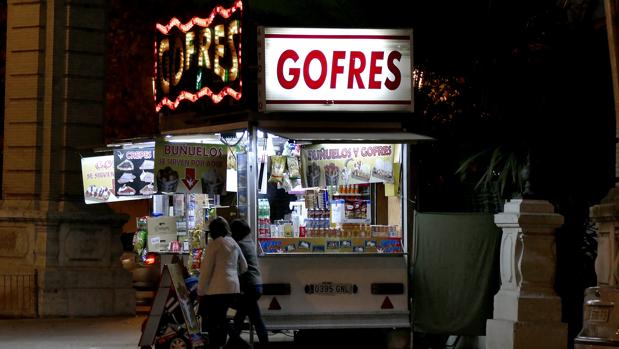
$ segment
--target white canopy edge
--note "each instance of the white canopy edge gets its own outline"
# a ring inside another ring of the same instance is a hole
[[[424,141],[433,141],[437,139],[431,137],[409,132],[388,132],[366,133],[321,132],[303,132],[267,131],[278,136],[303,142],[322,143],[403,143],[412,144]]]

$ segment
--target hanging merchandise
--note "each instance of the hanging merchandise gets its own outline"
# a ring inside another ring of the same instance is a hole
[[[205,236],[205,232],[203,229],[203,225],[199,224],[190,232],[190,236],[189,257],[187,263],[187,268],[190,275],[198,275],[199,273],[203,250],[204,247],[203,236]]]
[[[291,178],[290,178],[288,173],[284,173],[283,180],[282,178],[281,184],[281,188],[282,188],[287,192],[289,192],[293,190],[293,186]]]
[[[140,261],[144,261],[146,259],[146,255],[148,251],[147,246],[147,240],[148,236],[147,231],[147,221],[148,217],[144,216],[137,219],[137,231],[134,237],[134,251]]]
[[[281,183],[282,181],[286,166],[286,156],[274,155],[269,157],[271,164],[271,173],[269,179],[270,182],[274,182]]]
[[[297,179],[301,177],[299,169],[299,159],[295,156],[289,156],[285,159],[287,159],[287,163],[289,174],[289,178],[292,179]]]

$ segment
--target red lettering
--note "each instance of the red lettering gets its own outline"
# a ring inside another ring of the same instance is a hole
[[[401,53],[397,51],[393,51],[389,53],[387,60],[387,65],[388,69],[394,76],[394,80],[390,80],[387,78],[385,82],[385,86],[390,90],[394,90],[398,88],[400,84],[401,80],[401,73],[399,69],[395,66],[394,61],[400,61],[401,57]]]
[[[337,75],[343,73],[344,69],[340,64],[339,66],[338,61],[345,58],[345,51],[334,51],[333,54],[332,65],[333,65],[331,73],[331,79],[330,88],[336,88]]]
[[[362,80],[360,74],[364,71],[366,62],[363,52],[359,51],[351,51],[350,58],[348,81],[348,89],[353,89],[353,77],[357,82],[359,88],[363,89],[365,88]],[[354,64],[357,59],[361,63],[358,67]]]
[[[402,75],[400,70],[396,65],[396,61],[401,61],[402,55],[399,51],[391,51],[385,60],[385,51],[371,51],[368,58],[362,51],[332,51],[331,67],[327,61],[325,53],[319,50],[313,50],[304,57],[300,57],[296,51],[290,49],[284,51],[278,59],[276,75],[279,83],[285,89],[292,89],[296,87],[302,75],[303,80],[308,87],[314,90],[322,88],[325,83],[328,73],[330,78],[329,88],[336,90],[339,76],[343,75],[348,64],[347,89],[365,89],[367,84],[368,89],[381,89],[383,85],[390,90],[395,90],[401,85]],[[312,64],[318,68],[318,76],[309,74]],[[381,78],[387,71],[393,75]]]
[[[371,89],[381,89],[381,83],[375,80],[375,76],[382,73],[382,67],[378,66],[378,62],[382,60],[384,56],[384,52],[380,51],[371,52],[368,88]]]
[[[286,60],[290,59],[295,63],[299,58],[298,54],[293,50],[287,50],[283,52],[278,61],[277,68],[277,77],[279,82],[282,87],[286,89],[290,89],[294,88],[297,84],[300,76],[300,68],[290,68],[288,72],[292,77],[291,80],[286,80],[284,76],[283,71],[284,65]]]
[[[316,89],[320,88],[323,84],[326,78],[327,72],[327,63],[326,58],[322,52],[317,50],[312,50],[307,56],[305,60],[303,68],[304,80],[307,86],[312,89]],[[311,62],[317,58],[321,66],[320,75],[317,80],[312,80],[312,79],[309,73],[309,67]]]

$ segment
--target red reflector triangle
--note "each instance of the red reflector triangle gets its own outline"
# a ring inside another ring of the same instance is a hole
[[[392,303],[389,298],[390,297],[385,297],[385,298],[381,306],[381,309],[392,309],[394,308]]]
[[[275,297],[273,297],[272,301],[271,301],[269,306],[268,309],[271,310],[281,310],[281,307],[279,303]]]

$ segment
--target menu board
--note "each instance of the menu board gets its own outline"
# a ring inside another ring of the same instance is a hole
[[[114,150],[114,166],[115,194],[120,197],[143,196],[151,195],[155,193],[154,180],[154,169],[155,165],[154,156],[154,148],[125,149]]]
[[[345,185],[367,183],[394,183],[393,163],[394,159],[394,144],[319,144],[302,147],[301,156],[303,168],[303,175],[306,187],[317,187]]]
[[[91,204],[106,203],[125,200],[143,199],[145,196],[116,196],[115,191],[115,182],[114,159],[114,155],[86,157],[81,159],[81,164],[84,195],[84,200],[86,204]]]
[[[178,143],[167,142],[158,140],[156,144],[157,160],[155,164],[157,191],[169,193],[203,193],[211,196],[224,194],[226,190],[227,146],[220,144]]]

